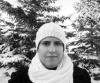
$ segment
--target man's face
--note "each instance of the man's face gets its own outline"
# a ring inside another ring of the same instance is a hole
[[[54,37],[47,37],[42,40],[41,41],[39,45],[38,50],[37,49],[39,56],[39,58],[42,64],[47,68],[53,68],[58,66],[62,60],[62,59],[64,55],[64,46],[62,42],[63,41],[61,41],[58,39]]]

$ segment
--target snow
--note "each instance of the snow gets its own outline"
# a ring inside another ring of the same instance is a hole
[[[15,70],[14,68],[9,69],[5,68],[1,68],[0,71],[0,83],[8,83],[8,81],[10,78],[11,73],[16,71]],[[5,73],[7,73],[8,71],[9,76],[6,76]]]
[[[21,6],[21,4],[17,1],[19,0],[3,0],[8,2],[15,8],[19,6]]]
[[[93,78],[91,78],[91,82],[94,83],[100,83],[100,80],[98,81],[93,80]]]

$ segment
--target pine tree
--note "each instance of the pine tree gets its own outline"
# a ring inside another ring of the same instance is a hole
[[[75,33],[76,41],[71,42],[70,45],[74,45],[78,47],[72,49],[72,52],[73,50],[75,54],[78,55],[79,58],[77,62],[82,64],[82,66],[88,70],[90,73],[90,69],[93,68],[98,67],[96,66],[100,67],[100,65],[98,65],[98,58],[97,58],[100,54],[100,43],[99,45],[100,39],[100,17],[99,13],[100,15],[99,9],[100,11],[99,5],[100,7],[100,2],[99,4],[98,0],[80,0],[80,2],[76,3],[75,8],[77,12],[79,15],[77,19],[76,19],[72,25],[76,30],[76,35]],[[97,57],[94,59],[90,57],[94,57],[95,56]]]
[[[0,33],[1,38],[0,41],[0,56],[1,62],[3,66],[7,66],[7,65],[11,67],[13,66],[18,67],[24,63],[30,63],[30,60],[34,57],[35,53],[35,42],[34,44],[35,36],[36,32],[41,25],[47,22],[53,22],[62,21],[66,18],[64,16],[60,17],[58,16],[52,15],[49,13],[57,12],[61,8],[57,7],[53,7],[52,4],[55,3],[56,0],[16,0],[16,2],[10,3],[10,1],[4,0],[0,0]],[[9,61],[6,60],[9,59]]]

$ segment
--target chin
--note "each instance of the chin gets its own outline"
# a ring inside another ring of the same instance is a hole
[[[50,64],[46,65],[48,68],[54,68],[58,66],[58,64]]]

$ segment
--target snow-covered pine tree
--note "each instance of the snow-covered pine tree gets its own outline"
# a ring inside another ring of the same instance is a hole
[[[34,41],[36,32],[41,25],[47,22],[54,22],[66,20],[64,16],[61,17],[56,15],[56,16],[50,14],[50,13],[57,12],[61,8],[57,7],[53,7],[52,4],[56,2],[56,0],[17,0],[13,1],[9,0],[0,0],[0,38],[0,67],[5,67],[7,66],[11,68],[12,67],[21,68],[19,67],[24,66],[30,63],[30,61],[35,54],[35,45]]]
[[[78,16],[78,18],[74,21],[72,25],[76,30],[76,32],[74,36],[75,37],[75,41],[70,42],[69,46],[71,47],[72,45],[73,47],[71,51],[74,52],[74,55],[78,56],[78,60],[75,60],[75,64],[76,62],[78,66],[78,64],[82,66],[80,67],[86,68],[91,74],[91,69],[93,69],[97,67],[100,68],[100,63],[99,65],[100,61],[99,62],[98,58],[100,55],[100,42],[99,44],[100,40],[100,4],[99,0],[80,0],[80,1],[76,3],[75,8],[77,12]],[[93,76],[93,73],[92,74]]]

